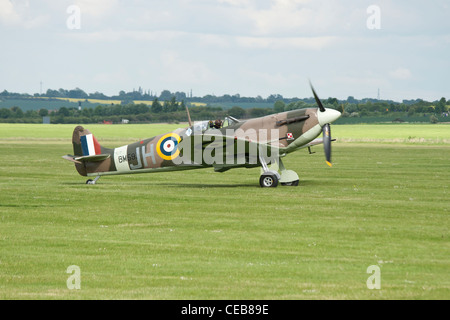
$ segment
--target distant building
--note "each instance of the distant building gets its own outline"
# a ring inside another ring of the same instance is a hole
[[[43,119],[43,124],[50,124],[50,117],[48,116],[44,116]]]

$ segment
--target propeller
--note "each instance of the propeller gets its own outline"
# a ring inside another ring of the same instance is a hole
[[[324,125],[322,129],[323,131],[323,139],[324,151],[326,159],[326,162],[328,166],[332,167],[331,158],[331,136],[330,123],[329,125],[328,123]]]
[[[317,104],[320,112],[319,111],[317,115],[320,125],[322,126],[323,138],[324,151],[327,165],[331,167],[332,166],[331,159],[331,144],[332,140],[331,136],[330,123],[334,121],[340,117],[341,113],[335,110],[331,109],[325,109],[313,87],[310,81],[310,86]]]

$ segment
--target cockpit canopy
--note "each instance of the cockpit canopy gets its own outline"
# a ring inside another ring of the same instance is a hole
[[[224,118],[224,120],[218,119],[214,120],[198,121],[194,123],[193,128],[194,132],[201,133],[205,132],[206,130],[213,129],[219,129],[227,127],[239,122],[240,121],[235,118],[230,116]]]

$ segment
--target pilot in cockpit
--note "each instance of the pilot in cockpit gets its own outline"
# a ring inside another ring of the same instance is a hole
[[[218,119],[214,121],[210,120],[209,123],[209,127],[212,128],[218,129],[222,128],[223,124],[223,121],[219,119]]]

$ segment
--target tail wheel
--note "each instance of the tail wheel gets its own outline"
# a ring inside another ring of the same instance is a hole
[[[96,176],[93,181],[92,179],[88,179],[86,182],[86,184],[91,185],[95,185],[98,180],[99,180],[100,176]]]
[[[273,173],[267,172],[269,173],[265,173],[260,176],[260,186],[263,187],[277,187],[279,181],[277,176]]]

